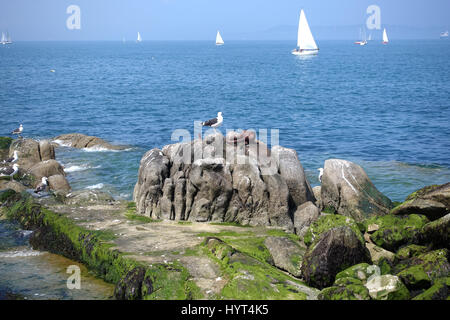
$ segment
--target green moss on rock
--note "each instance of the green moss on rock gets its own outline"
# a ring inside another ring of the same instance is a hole
[[[444,277],[446,278],[441,278],[437,279],[431,287],[427,290],[412,299],[415,300],[444,300],[449,299],[450,291],[450,277]]]
[[[334,286],[323,289],[318,296],[318,300],[370,300],[370,296],[367,288],[360,284],[349,284],[345,286]]]
[[[408,245],[403,247],[398,250],[395,256],[395,259],[400,260],[402,260],[417,256],[427,251],[427,247],[419,245],[413,244],[412,245]]]
[[[0,150],[7,150],[11,147],[10,146],[13,141],[13,139],[9,137],[0,137]]]
[[[376,275],[381,275],[381,272],[379,267],[375,265],[370,265],[367,263],[360,263],[340,272],[336,275],[336,281],[342,278],[352,278],[357,279],[365,283],[371,276]]]

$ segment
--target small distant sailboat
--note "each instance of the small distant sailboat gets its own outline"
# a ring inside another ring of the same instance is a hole
[[[387,44],[389,43],[389,40],[387,35],[386,28],[384,28],[383,33],[383,39],[382,43],[386,45]]]
[[[137,40],[135,41],[139,43],[142,42],[142,39],[140,34],[138,31],[137,36]]]
[[[365,28],[363,33],[362,29],[360,29],[360,30],[360,39],[361,39],[360,41],[356,41],[355,44],[357,44],[361,46],[363,46],[367,44],[368,42],[366,38]]]
[[[308,24],[303,8],[300,13],[299,24],[298,28],[297,47],[299,48],[293,49],[291,53],[295,55],[311,55],[318,54],[319,49],[315,41]]]
[[[221,36],[219,31],[217,31],[216,40],[216,45],[223,45],[224,43],[224,42]]]
[[[444,31],[446,32],[441,32],[440,34],[440,38],[448,38],[449,36],[449,31]]]
[[[368,38],[367,41],[372,41],[372,33],[370,33]]]
[[[4,45],[8,44],[12,44],[11,36],[10,36],[8,32],[6,32],[6,35],[3,31],[2,34],[0,44]]]
[[[5,36],[4,32],[2,32],[1,40],[0,43],[3,45],[5,45],[7,41],[6,34]]]

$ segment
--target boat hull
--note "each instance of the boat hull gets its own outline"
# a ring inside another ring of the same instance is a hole
[[[300,51],[295,49],[290,52],[294,55],[300,56],[317,55],[319,51],[318,49],[312,50],[304,50]]]

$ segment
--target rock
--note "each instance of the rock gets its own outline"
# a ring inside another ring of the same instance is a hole
[[[26,190],[26,187],[20,183],[14,180],[8,181],[10,180],[0,180],[0,190],[9,189],[11,189],[18,193],[19,193]]]
[[[310,185],[306,178],[304,170],[298,158],[296,150],[286,148],[279,146],[274,146],[271,151],[273,157],[275,157],[281,177],[285,180],[289,190],[289,193],[296,207],[297,207],[309,201],[314,202],[316,201]]]
[[[26,170],[30,168],[37,163],[41,161],[41,158],[39,150],[39,143],[32,139],[19,139],[13,141],[10,146],[9,153],[9,157],[13,157],[14,151],[18,152],[19,159],[17,162],[22,170]]]
[[[406,300],[410,299],[410,294],[408,290],[398,277],[393,275],[379,275],[381,276],[376,276],[370,279],[365,285],[369,291],[369,295],[374,299],[379,300]]]
[[[197,221],[236,222],[245,225],[279,226],[290,232],[294,229],[292,218],[298,206],[313,196],[295,151],[277,146],[270,150],[260,141],[251,139],[229,144],[225,143],[224,138],[219,132],[208,136],[202,140],[198,139],[190,142],[167,145],[162,150],[154,149],[146,153],[141,160],[138,178],[133,195],[138,213],[157,218]]]
[[[395,257],[396,261],[403,260],[418,256],[428,251],[427,247],[413,244],[402,247],[402,248],[399,249],[395,255]]]
[[[434,185],[423,188],[413,193],[407,197],[406,201],[393,209],[392,209],[391,213],[396,215],[417,214],[422,214],[426,216],[431,220],[436,220],[450,213],[450,182],[443,185]]]
[[[367,231],[367,232],[371,234],[372,233],[373,233],[378,230],[379,230],[379,225],[378,225],[374,223],[369,225],[368,224]]]
[[[372,243],[366,243],[366,247],[369,251],[371,258],[371,259],[374,264],[379,264],[383,258],[384,259],[385,259],[391,263],[393,263],[395,258],[395,254],[394,253],[384,249]]]
[[[284,237],[267,237],[264,242],[272,257],[275,266],[281,269],[286,271],[296,277],[300,277],[301,273],[300,269],[304,254],[306,250],[289,239]]]
[[[377,245],[389,251],[395,251],[400,247],[407,244],[410,244],[419,242],[421,229],[428,221],[428,220],[425,216],[412,214],[407,216],[397,216],[389,214],[384,216],[371,218],[367,223],[375,223],[379,225],[379,229],[377,231],[370,235],[370,239]]]
[[[315,186],[317,187],[313,187],[312,191],[313,191],[314,196],[316,200],[315,204],[318,208],[322,207],[321,204],[321,186]]]
[[[39,183],[43,176],[44,177],[49,177],[55,175],[60,175],[65,176],[65,173],[63,168],[60,163],[55,160],[49,160],[45,161],[39,162],[32,166],[28,171],[35,177],[36,183],[36,184]]]
[[[49,177],[48,178],[49,188],[54,191],[58,193],[61,193],[66,194],[70,192],[71,188],[65,176],[60,174],[56,174],[58,175],[53,175]]]
[[[117,284],[114,291],[114,295],[117,300],[139,300],[147,294],[150,294],[153,290],[151,280],[147,277],[145,277],[146,272],[145,268],[141,267],[136,267],[128,272]],[[146,292],[143,296],[142,290],[144,281],[145,283]]]
[[[392,207],[392,203],[388,198],[378,191],[362,168],[354,163],[344,160],[335,159],[325,160],[324,170],[321,187],[321,208],[326,212],[331,210],[340,214],[352,217],[359,222],[372,215],[383,215],[388,213]]]
[[[80,206],[90,204],[88,205],[97,204],[110,204],[115,201],[113,197],[109,194],[105,192],[98,190],[77,190],[66,195],[65,201],[64,202],[69,205],[76,205]]]
[[[55,150],[53,145],[47,140],[43,140],[39,142],[39,149],[41,161],[43,161],[55,159]]]
[[[302,275],[308,284],[318,288],[323,288],[329,286],[333,283],[337,273],[353,265],[364,262],[370,261],[368,252],[361,240],[349,226],[341,226],[329,230],[321,234],[319,238],[309,247],[304,257],[302,268]]]
[[[336,285],[323,289],[318,296],[318,300],[370,300],[369,290],[362,284],[348,284],[344,286]]]
[[[56,137],[51,140],[57,145],[69,146],[75,148],[93,148],[111,150],[124,150],[128,148],[125,146],[121,146],[113,145],[100,138],[93,136],[88,136],[83,134],[77,133],[72,133],[68,134],[64,134]]]
[[[343,279],[347,279],[349,278],[356,279],[363,284],[365,283],[373,277],[381,275],[381,272],[379,267],[375,265],[370,265],[367,263],[360,263],[344,270],[338,273],[335,278],[335,283],[341,283],[337,280]]]
[[[422,228],[421,233],[421,242],[426,243],[430,243],[435,248],[446,248],[450,250],[450,214],[449,214],[432,222],[428,223]]]
[[[412,299],[413,300],[449,300],[450,290],[450,277],[447,277],[443,278],[437,279],[431,287],[422,293]]]
[[[450,265],[447,259],[448,255],[448,249],[440,249],[434,251],[428,252],[412,258],[399,262],[395,267],[397,272],[397,276],[403,281],[408,288],[413,289],[425,289],[430,287],[433,281],[439,278],[449,276],[450,269]]]
[[[311,224],[303,239],[305,244],[308,246],[312,244],[321,234],[333,228],[343,226],[347,226],[351,228],[360,241],[363,246],[365,242],[357,225],[357,223],[351,218],[336,214],[332,214],[321,216]]]
[[[9,151],[11,143],[14,141],[12,138],[8,137],[0,137],[0,162],[8,158],[9,156]]]
[[[319,210],[312,202],[308,201],[298,207],[294,214],[294,226],[296,234],[302,237],[306,234],[310,225],[319,218],[320,212]]]

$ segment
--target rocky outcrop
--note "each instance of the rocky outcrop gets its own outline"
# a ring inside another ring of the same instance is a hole
[[[301,247],[297,244],[285,237],[267,237],[264,242],[272,257],[275,266],[297,277],[301,277],[301,265],[305,251],[305,248]]]
[[[191,142],[168,145],[161,149],[151,149],[141,159],[138,177],[133,196],[138,212],[154,218],[197,221],[222,221],[253,225],[268,225],[281,226],[288,230],[293,230],[293,214],[302,203],[315,199],[295,151],[277,146],[269,150],[265,144],[257,140],[244,141],[240,144],[227,144],[222,134],[218,133],[207,137],[203,140],[195,140]]]
[[[379,300],[406,300],[410,299],[410,294],[408,290],[398,277],[393,275],[382,275],[371,278],[365,285],[369,292],[370,296],[374,299]]]
[[[10,147],[9,152],[9,157],[13,156],[15,150],[16,152],[17,150],[19,158],[18,163],[22,171],[30,168],[43,160],[55,159],[54,148],[48,142],[44,140],[39,142],[35,140],[31,139],[19,139],[13,141]],[[43,149],[41,150],[41,144]]]
[[[428,186],[421,189],[408,196],[405,202],[394,208],[391,212],[397,215],[416,214],[420,213],[426,216],[431,220],[436,220],[450,213],[450,182],[442,185],[438,185]]]
[[[314,242],[308,249],[304,257],[302,268],[302,275],[308,284],[318,288],[322,288],[330,286],[334,281],[337,273],[353,265],[364,262],[370,262],[369,254],[360,239],[350,227],[346,226],[342,226],[331,229],[320,235],[319,239]]]
[[[383,215],[388,213],[393,206],[391,201],[379,191],[375,187],[363,169],[358,165],[345,160],[335,159],[325,160],[324,170],[321,187],[321,208],[326,211],[331,211],[354,218],[358,222],[372,215]]]
[[[319,209],[311,202],[309,201],[304,203],[298,207],[294,214],[294,226],[296,234],[302,237],[306,234],[311,224],[319,218],[320,213]]]
[[[446,248],[450,250],[450,214],[448,214],[443,217],[439,219],[426,224],[421,231],[421,243],[430,243],[436,248]]]
[[[43,177],[50,177],[54,175],[60,175],[65,176],[65,173],[63,168],[60,163],[55,160],[48,160],[46,161],[38,162],[29,169],[29,172],[36,178],[39,183],[42,178]]]
[[[57,175],[52,175],[48,177],[49,188],[54,191],[58,193],[61,193],[66,194],[70,192],[71,188],[67,180],[64,175],[60,174],[55,174]]]
[[[65,203],[69,205],[76,205],[83,206],[93,204],[110,204],[115,201],[113,197],[109,194],[105,192],[98,190],[77,190],[66,195]]]
[[[88,136],[83,134],[77,133],[71,133],[69,134],[64,134],[56,137],[52,139],[56,146],[60,145],[65,146],[76,148],[96,148],[108,150],[123,150],[128,148],[124,146],[113,145],[106,141],[100,138],[93,136]]]

